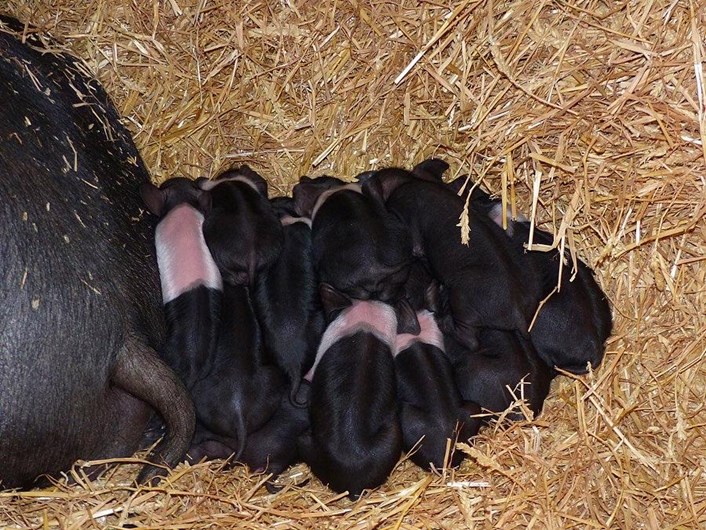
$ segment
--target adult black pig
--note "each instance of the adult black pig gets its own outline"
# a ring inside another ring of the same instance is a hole
[[[139,185],[149,177],[130,136],[101,86],[85,74],[85,67],[67,55],[46,51],[37,37],[28,36],[24,44],[13,31],[22,32],[23,25],[11,18],[0,17],[0,222],[3,232],[0,244],[0,484],[3,488],[31,487],[38,476],[67,470],[77,459],[100,459],[129,456],[138,448],[152,406],[164,419],[168,433],[149,458],[155,463],[173,465],[182,459],[189,445],[194,426],[194,411],[186,390],[172,370],[157,356],[154,348],[163,341],[164,330],[159,297],[159,280],[152,240],[153,225],[140,219]],[[159,467],[145,466],[137,479],[143,481],[159,474]]]

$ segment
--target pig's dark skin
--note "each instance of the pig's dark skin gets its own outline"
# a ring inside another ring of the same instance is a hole
[[[167,339],[161,355],[177,373],[188,388],[210,371],[215,353],[222,301],[222,287],[212,286],[199,282],[173,299],[164,302],[164,309],[167,327]],[[195,182],[189,179],[176,177],[168,180],[158,188],[148,182],[141,187],[141,194],[147,207],[154,215],[163,218],[177,206],[187,204],[203,214],[210,212],[210,198],[209,193],[198,188]],[[175,256],[180,263],[194,257],[186,256]],[[199,261],[210,260],[210,256],[196,256]],[[202,248],[202,252],[208,252],[208,248]],[[202,270],[202,275],[208,272]]]
[[[542,307],[530,332],[531,339],[540,357],[547,365],[577,374],[585,373],[589,363],[594,369],[601,363],[605,348],[605,342],[610,335],[612,328],[611,310],[606,296],[595,280],[592,270],[581,260],[576,261],[578,269],[575,279],[571,281],[571,260],[567,257],[562,276],[560,290],[552,295]],[[530,226],[529,222],[507,219],[507,234],[513,249],[522,261],[524,268],[540,278],[541,291],[538,302],[550,295],[556,287],[559,276],[560,254],[557,250],[546,252],[525,250],[524,245],[529,242]],[[472,210],[492,218],[502,227],[501,201],[492,199],[478,187],[474,191],[470,202]],[[554,236],[535,227],[533,242],[551,246]],[[460,177],[447,186],[458,193],[467,177]],[[471,182],[465,189],[470,190]]]
[[[309,383],[303,380],[294,399],[290,399],[288,392],[284,394],[277,410],[267,423],[257,430],[248,435],[245,448],[239,460],[254,472],[264,472],[273,475],[266,485],[267,489],[272,493],[280,488],[274,484],[277,477],[290,466],[298,462],[300,458],[297,443],[298,438],[309,428],[309,412],[307,408],[294,405],[294,401],[305,403],[309,400]]]
[[[376,487],[384,483],[401,455],[402,439],[397,412],[394,365],[391,346],[363,328],[349,335],[341,337],[326,350],[313,375],[309,408],[311,428],[299,438],[298,447],[302,458],[321,481],[337,492],[348,491],[350,497],[356,499],[364,489]],[[324,284],[322,288],[322,300],[327,314],[335,314],[338,309],[345,309],[352,301]],[[396,323],[392,322],[392,328],[393,342]]]
[[[324,316],[318,293],[318,278],[314,269],[311,253],[311,230],[307,222],[298,219],[291,198],[279,197],[270,201],[283,226],[283,241],[282,250],[276,262],[257,276],[253,293],[255,310],[261,327],[264,347],[288,377],[292,402],[296,405],[306,405],[297,402],[296,397],[302,376],[311,366],[325,326]]]
[[[408,273],[408,268],[413,260],[410,237],[401,222],[385,210],[384,206],[351,189],[340,190],[331,195],[314,211],[318,199],[324,193],[347,184],[336,177],[323,176],[315,179],[303,176],[293,190],[293,194],[297,211],[301,216],[312,217],[312,238],[313,260],[321,282],[326,283],[355,299],[363,300],[374,299],[389,303],[397,308]],[[401,321],[401,325],[405,330],[416,331],[416,322]]]
[[[199,461],[202,457],[217,458],[232,456],[238,461],[245,447],[247,433],[257,431],[270,419],[277,409],[285,389],[285,376],[271,359],[265,358],[262,346],[260,332],[248,291],[249,287],[224,283],[223,301],[216,353],[210,372],[192,386],[192,395],[197,413],[197,430],[189,456],[192,461]]]
[[[258,272],[267,268],[275,262],[281,250],[283,236],[282,227],[267,198],[267,183],[261,176],[247,166],[241,167],[219,174],[214,181],[199,180],[199,185],[210,191],[211,209],[205,220],[203,231],[209,248],[223,276],[223,280],[232,284],[253,285]]]
[[[517,400],[523,398],[536,418],[540,414],[544,401],[549,393],[551,381],[556,373],[540,359],[531,341],[513,331],[489,329],[481,329],[479,334],[480,350],[470,353],[451,339],[447,338],[445,342],[447,353],[453,364],[453,371],[456,385],[464,400],[478,403],[483,410],[497,414],[501,413]],[[525,419],[521,412],[513,411],[506,415],[506,419],[515,420]],[[525,382],[521,390],[519,384]]]
[[[148,459],[171,467],[183,458],[194,430],[194,410],[186,390],[175,373],[155,353],[164,338],[158,273],[152,239],[153,223],[142,218],[138,186],[149,177],[136,148],[102,87],[68,56],[41,52],[41,42],[30,36],[26,45],[8,31],[8,26],[22,33],[23,25],[12,19],[0,16],[0,175],[0,222],[5,232],[0,245],[0,405],[0,485],[4,488],[30,488],[40,474],[55,475],[70,468],[75,461],[131,456],[140,443],[152,406],[167,424],[167,434]],[[146,481],[165,471],[149,464],[139,473],[138,481]]]
[[[433,274],[447,290],[451,317],[440,323],[444,332],[450,332],[462,344],[472,352],[478,349],[477,331],[482,327],[517,330],[526,335],[539,298],[538,279],[526,273],[502,230],[485,216],[471,216],[470,244],[461,244],[458,222],[465,205],[462,199],[441,183],[425,179],[401,168],[387,168],[374,173],[363,182],[363,192],[386,205],[387,209],[405,223],[412,236],[415,255],[423,258]]]

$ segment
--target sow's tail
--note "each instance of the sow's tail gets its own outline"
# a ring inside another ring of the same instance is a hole
[[[158,356],[156,352],[134,337],[129,337],[113,369],[111,380],[116,386],[147,403],[157,411],[163,419],[166,427],[166,433],[163,439],[154,449],[148,458],[154,465],[146,465],[141,471],[136,480],[140,483],[145,483],[166,474],[166,470],[162,466],[172,467],[184,459],[194,433],[196,420],[194,407],[188,392],[178,377]]]

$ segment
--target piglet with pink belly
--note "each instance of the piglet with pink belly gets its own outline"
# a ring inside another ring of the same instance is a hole
[[[142,198],[149,211],[161,218],[155,232],[155,240],[167,329],[167,337],[162,356],[178,374],[189,389],[202,377],[209,372],[214,356],[222,302],[223,290],[221,275],[206,245],[202,230],[204,219],[210,208],[210,198],[207,192],[202,190],[190,179],[177,177],[166,181],[159,188],[149,183],[143,185],[141,189]]]
[[[348,491],[350,497],[355,498],[365,489],[374,488],[385,482],[401,455],[402,439],[398,417],[393,356],[397,325],[395,311],[390,305],[377,301],[353,300],[326,284],[321,285],[321,298],[328,318],[335,316],[325,331],[313,366],[304,377],[311,382],[310,405],[310,430],[300,437],[298,445],[302,457],[319,479],[337,492]]]
[[[416,312],[421,330],[418,335],[404,334],[397,335],[395,343],[395,366],[401,430],[403,434],[403,450],[410,453],[410,459],[419,466],[426,469],[440,469],[448,465],[455,467],[459,465],[464,457],[463,453],[454,452],[455,442],[466,442],[478,433],[481,423],[480,419],[474,416],[481,412],[480,405],[470,401],[464,403],[454,381],[452,368],[444,352],[444,338],[431,312],[426,310]]]
[[[481,423],[479,417],[472,417],[480,413],[480,407],[477,403],[464,400],[455,383],[452,367],[446,354],[444,337],[435,320],[435,314],[441,302],[438,282],[432,276],[428,269],[420,260],[412,265],[408,279],[404,287],[405,296],[415,310],[420,329],[418,334],[398,334],[395,343],[395,365],[400,421],[403,437],[403,449],[410,454],[410,459],[422,468],[428,469],[459,465],[465,455],[454,451],[456,441],[467,441],[477,434]]]

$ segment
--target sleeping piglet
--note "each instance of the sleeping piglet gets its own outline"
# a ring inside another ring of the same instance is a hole
[[[188,178],[171,178],[158,187],[146,182],[141,187],[141,195],[149,211],[161,218],[156,229],[155,240],[167,329],[167,337],[162,356],[178,374],[189,389],[193,386],[194,382],[210,370],[216,343],[222,298],[222,281],[220,273],[206,245],[202,230],[204,215],[210,208],[210,197]]]
[[[448,336],[445,342],[447,355],[452,363],[455,383],[464,401],[472,401],[478,403],[483,410],[495,414],[500,414],[511,406],[516,400],[523,399],[536,418],[540,413],[550,389],[550,384],[556,372],[545,364],[539,357],[530,340],[513,331],[484,328],[479,331],[480,350],[470,353]],[[510,411],[505,418],[515,421],[525,418],[519,411]]]
[[[312,259],[312,242],[309,218],[298,217],[294,209],[293,199],[286,197],[277,197],[270,201],[282,225],[283,239],[282,249],[276,261],[256,277],[253,293],[254,305],[262,333],[263,346],[289,378],[290,398],[294,405],[306,406],[296,401],[300,380],[313,363],[317,348],[325,327],[324,315],[319,298],[318,279]]]
[[[476,186],[470,201],[472,211],[489,217],[501,227],[506,223],[506,234],[515,253],[521,261],[526,274],[539,277],[541,288],[537,302],[549,297],[540,310],[530,333],[531,341],[545,364],[578,374],[586,373],[587,363],[596,368],[601,362],[604,354],[605,342],[611,332],[612,327],[611,310],[605,294],[596,281],[592,270],[582,260],[577,260],[575,275],[572,279],[571,262],[565,265],[558,291],[554,292],[558,284],[561,255],[556,249],[548,252],[525,250],[525,244],[529,241],[530,223],[523,218],[513,220],[509,218],[509,212],[503,215],[501,202],[492,198]],[[549,245],[553,244],[553,236],[545,231],[534,228],[534,243]],[[460,177],[447,185],[458,193],[467,177]],[[471,187],[470,182],[466,187],[465,194]]]
[[[525,270],[502,230],[485,216],[470,216],[470,240],[468,246],[462,243],[458,223],[465,206],[464,201],[441,183],[420,173],[416,174],[400,168],[386,168],[367,176],[362,185],[363,193],[385,205],[389,211],[403,221],[411,234],[415,255],[424,259],[433,274],[446,289],[450,311],[445,319],[440,321],[443,332],[450,333],[469,350],[474,351],[479,347],[477,336],[480,327],[489,327],[518,331],[526,335],[539,297],[539,282],[531,273]]]
[[[313,367],[304,377],[311,382],[310,411],[310,430],[299,438],[300,455],[319,479],[337,492],[347,491],[354,499],[365,489],[377,487],[385,481],[397,462],[401,452],[402,438],[397,413],[393,351],[395,343],[397,323],[394,308],[382,302],[353,300],[326,284],[321,285],[321,298],[328,317],[340,312],[325,330]]]
[[[281,250],[282,228],[267,199],[267,184],[262,177],[246,166],[220,174],[214,181],[199,180],[200,187],[208,191],[211,198],[211,209],[204,222],[203,230],[206,243],[223,278],[223,304],[216,351],[211,371],[193,387],[192,394],[197,412],[197,433],[190,453],[194,461],[203,456],[212,458],[233,455],[238,459],[245,449],[247,434],[256,431],[268,422],[278,408],[286,385],[284,375],[262,344],[262,338],[253,303],[252,294],[257,275],[275,262]]]
[[[397,382],[397,393],[400,406],[400,423],[403,435],[403,449],[408,452],[416,446],[416,450],[410,455],[411,461],[426,469],[442,469],[446,463],[454,467],[459,465],[464,456],[462,452],[454,452],[456,440],[466,442],[478,433],[481,421],[472,415],[480,414],[480,407],[470,399],[463,402],[455,383],[450,363],[444,353],[444,338],[431,312],[422,309],[417,315],[421,330],[418,335],[404,334],[397,335],[395,349],[395,367]],[[448,445],[450,460],[445,462]]]
[[[312,223],[312,244],[313,260],[321,282],[329,284],[339,291],[353,298],[363,300],[376,299],[390,304],[401,310],[399,325],[402,331],[418,332],[417,322],[405,318],[413,313],[407,307],[398,308],[400,302],[402,289],[408,274],[408,269],[413,260],[410,237],[402,223],[382,206],[361,193],[360,184],[346,183],[336,177],[324,176],[313,179],[303,176],[293,190],[296,209],[299,214],[310,218]]]

